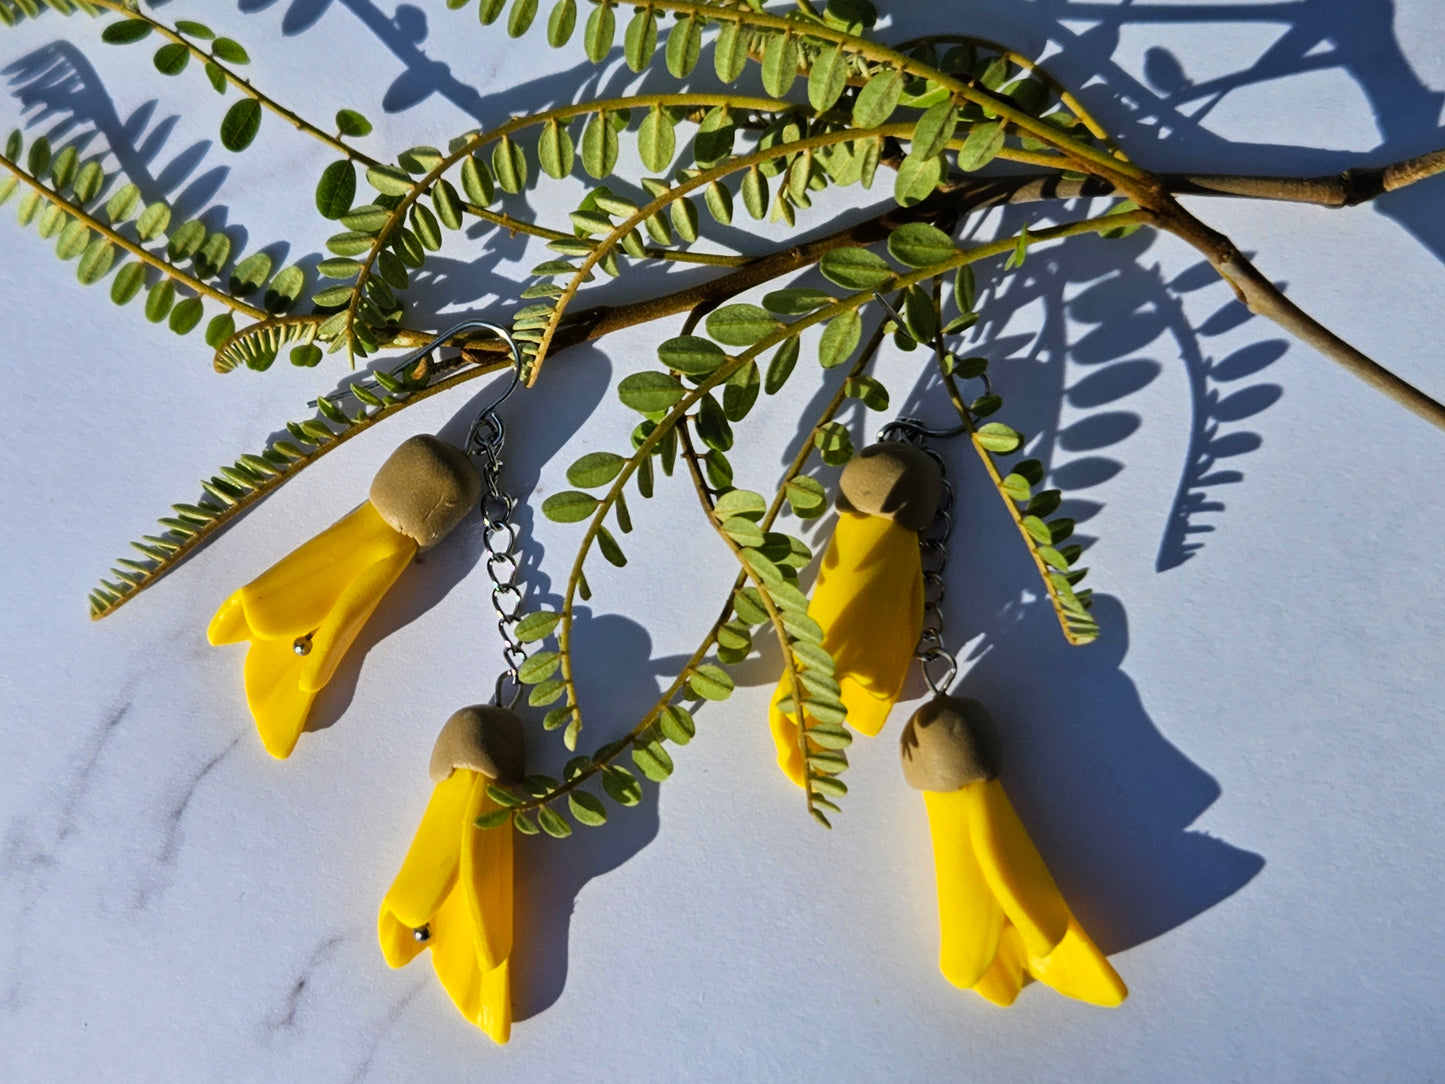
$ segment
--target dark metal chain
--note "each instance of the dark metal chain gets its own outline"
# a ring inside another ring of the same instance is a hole
[[[520,528],[512,519],[517,501],[500,487],[500,478],[503,462],[501,455],[505,437],[504,425],[494,409],[488,409],[478,416],[468,437],[467,451],[476,460],[483,487],[480,510],[483,526],[484,559],[491,584],[491,601],[498,619],[497,626],[504,643],[502,654],[505,668],[497,679],[494,698],[496,704],[510,708],[516,704],[522,688],[519,672],[529,653],[516,634],[515,627],[521,616],[524,588],[520,581]]]
[[[484,319],[469,319],[451,327],[401,360],[399,373],[465,331],[486,331],[506,342],[512,358],[511,379],[501,394],[480,411],[468,434],[465,450],[475,461],[482,484],[480,511],[484,529],[484,558],[492,585],[491,596],[504,646],[503,651],[504,670],[497,678],[494,697],[496,705],[511,708],[518,701],[522,685],[518,672],[529,655],[514,631],[521,615],[524,588],[520,581],[520,530],[512,520],[517,501],[499,487],[505,431],[497,409],[519,385],[521,359],[518,346],[508,330]]]
[[[924,590],[924,609],[922,631],[913,656],[919,660],[924,681],[935,696],[948,690],[958,672],[957,659],[944,646],[945,621],[942,608],[946,590],[944,575],[948,559],[948,542],[951,537],[954,496],[942,457],[925,443],[925,437],[948,437],[960,430],[929,430],[917,418],[900,418],[883,426],[878,435],[879,441],[901,441],[918,447],[933,459],[939,469],[941,481],[940,501],[932,522],[920,535]],[[930,667],[940,673],[936,677]]]

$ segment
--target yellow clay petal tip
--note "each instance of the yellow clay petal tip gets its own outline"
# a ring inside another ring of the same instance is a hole
[[[213,647],[237,642],[250,638],[250,629],[246,622],[244,606],[239,589],[224,601],[212,619],[207,629],[207,640]]]
[[[1046,956],[1029,958],[1028,970],[1036,978],[1066,996],[1102,1007],[1116,1007],[1127,998],[1127,986],[1109,962],[1071,915],[1065,935],[1053,951]]]
[[[774,705],[770,706],[769,721],[771,732],[775,742],[778,766],[785,776],[798,787],[804,787],[804,765],[802,753],[799,747],[798,727],[795,721],[775,706],[779,696],[775,696]]]

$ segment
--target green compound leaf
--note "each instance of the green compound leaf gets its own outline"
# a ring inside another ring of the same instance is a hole
[[[339,133],[343,136],[350,137],[363,137],[371,133],[373,127],[370,121],[360,112],[350,109],[340,109],[335,116],[335,123]]]
[[[495,198],[494,181],[490,170],[486,163],[476,155],[470,155],[462,161],[461,176],[463,190],[470,201],[484,207],[490,205]]]
[[[795,367],[800,354],[800,340],[795,336],[787,339],[781,344],[770,361],[764,381],[764,391],[770,395],[776,394],[783,386]]]
[[[550,46],[557,48],[564,46],[570,39],[574,31],[576,23],[576,0],[558,0],[549,15],[547,39]]]
[[[657,16],[651,8],[640,8],[634,14],[625,31],[624,44],[624,51],[626,62],[632,71],[640,73],[647,67],[656,49],[657,41]]]
[[[528,170],[525,152],[510,136],[503,136],[494,147],[492,158],[492,168],[497,184],[504,191],[510,194],[516,194],[522,191],[527,182]]]
[[[794,514],[802,519],[810,519],[820,517],[827,509],[827,494],[822,484],[812,477],[800,476],[790,480],[785,488],[786,496]]]
[[[542,504],[542,511],[547,518],[559,523],[578,522],[591,516],[599,503],[595,497],[579,491],[563,491],[549,496]]]
[[[774,98],[782,98],[789,90],[797,75],[799,59],[799,44],[790,32],[769,36],[763,50],[761,75],[765,91]]]
[[[606,113],[597,113],[588,121],[583,134],[581,154],[584,168],[589,175],[597,179],[603,179],[611,174],[616,165],[618,154],[618,136]]]
[[[915,125],[910,154],[931,157],[941,154],[955,133],[959,117],[957,108],[951,100],[945,100],[928,108]]]
[[[94,284],[106,275],[113,265],[116,253],[115,246],[103,239],[98,238],[89,242],[80,259],[77,269],[77,279],[84,285]]]
[[[949,259],[958,251],[947,234],[931,224],[916,222],[906,224],[894,230],[888,241],[888,252],[901,263],[914,268],[930,267]]]
[[[673,338],[660,344],[657,350],[660,361],[669,368],[690,376],[706,376],[728,360],[726,353],[712,341],[695,336],[687,335]]]
[[[816,112],[823,112],[832,107],[841,95],[846,83],[848,67],[846,54],[836,46],[830,45],[824,47],[813,62],[808,81],[808,100]]]
[[[615,16],[610,4],[601,4],[593,9],[584,31],[584,46],[587,57],[595,64],[602,62],[611,50],[615,34]]]
[[[844,247],[827,252],[819,262],[819,267],[824,276],[834,283],[847,289],[857,291],[874,289],[890,281],[894,275],[893,269],[876,253],[862,247]]]
[[[645,116],[639,129],[637,143],[639,154],[646,169],[656,173],[664,173],[671,163],[675,153],[676,134],[671,119],[660,106],[654,106]]]
[[[608,796],[621,805],[628,807],[637,805],[643,797],[641,785],[633,774],[625,768],[617,765],[609,765],[602,770],[602,785]]]
[[[979,427],[976,432],[975,441],[989,451],[999,454],[1006,454],[1016,451],[1023,443],[1023,436],[1004,423],[992,422]]]
[[[519,621],[513,631],[519,641],[524,642],[539,641],[549,636],[560,620],[561,614],[549,611],[538,611],[528,614]]]
[[[537,809],[538,822],[542,830],[551,837],[560,839],[569,837],[572,832],[570,825],[557,813],[547,806],[542,806]]]
[[[518,669],[517,679],[524,684],[537,685],[551,677],[556,673],[561,661],[559,653],[551,651],[544,651],[536,654],[527,659]]]
[[[627,461],[623,457],[611,452],[601,451],[586,454],[573,463],[567,470],[567,479],[570,484],[584,489],[601,487],[611,482],[619,473]]]
[[[273,264],[271,256],[264,252],[257,252],[239,261],[233,269],[229,283],[230,292],[237,297],[243,297],[260,288],[270,274]]]
[[[726,700],[733,693],[734,685],[732,678],[718,666],[711,664],[704,664],[691,673],[688,678],[689,688],[698,696],[704,699],[716,701]]]
[[[896,69],[890,69],[883,73],[876,75],[867,82],[859,93],[853,112],[853,124],[860,128],[873,128],[884,124],[898,107],[903,88],[903,73]]]
[[[820,365],[825,368],[833,368],[846,364],[851,358],[861,339],[862,325],[861,317],[856,310],[846,310],[833,318],[824,330],[819,340],[818,354]]]
[[[658,728],[666,739],[678,745],[687,745],[696,734],[696,726],[693,715],[680,705],[666,705],[658,717]]]
[[[485,813],[475,819],[474,826],[479,829],[488,830],[501,826],[514,814],[508,809],[499,809]]]
[[[243,151],[251,144],[259,130],[262,111],[260,103],[250,98],[244,98],[237,101],[229,108],[222,121],[220,129],[220,139],[223,146],[233,152]]]
[[[353,165],[347,159],[329,163],[323,172],[316,189],[315,198],[317,210],[325,219],[337,220],[350,211],[356,190],[356,174]]]
[[[701,23],[695,14],[688,14],[684,20],[675,26],[669,33],[665,49],[666,64],[669,72],[675,77],[681,79],[689,75],[698,62],[701,50]]]
[[[654,740],[635,746],[631,754],[634,762],[645,777],[654,782],[663,782],[671,775],[674,769],[673,761],[662,745]]]
[[[732,346],[751,346],[776,331],[779,326],[778,320],[765,309],[754,305],[738,303],[724,306],[711,312],[706,319],[707,332],[715,341]]]
[[[543,127],[538,139],[538,158],[543,171],[555,179],[560,179],[569,175],[573,168],[575,153],[573,141],[567,130],[553,117]]]
[[[650,414],[665,411],[683,397],[685,390],[677,378],[669,374],[649,370],[625,376],[618,384],[618,395],[623,404],[644,414]]]
[[[244,65],[250,62],[249,56],[244,48],[240,44],[229,38],[221,37],[214,40],[212,44],[212,55],[217,59],[228,63]]]
[[[530,27],[535,18],[538,7],[538,0],[514,0],[508,22],[507,31],[510,37],[517,38],[523,36]]]
[[[139,41],[149,35],[152,29],[149,23],[139,19],[128,19],[108,24],[104,29],[101,36],[103,41],[110,44],[129,44]]]
[[[584,826],[595,827],[603,825],[607,819],[606,809],[599,798],[587,791],[575,790],[568,794],[568,806],[573,818]]]
[[[170,43],[159,48],[154,55],[153,60],[155,67],[163,74],[173,76],[180,74],[188,64],[190,57],[189,49],[185,44],[177,43]]]
[[[974,125],[957,156],[958,166],[965,171],[973,171],[981,168],[994,159],[1003,147],[1005,138],[1005,125],[1003,121]]]
[[[894,199],[901,206],[913,206],[928,198],[946,178],[947,167],[942,155],[926,157],[910,153],[900,165],[895,180]]]

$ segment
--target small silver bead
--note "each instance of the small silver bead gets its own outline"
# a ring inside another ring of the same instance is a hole
[[[429,926],[422,926],[413,930],[414,939],[419,943],[426,943],[431,937]]]
[[[293,650],[296,655],[301,656],[309,655],[312,648],[311,638],[313,634],[308,634],[304,636],[296,638],[293,644]]]

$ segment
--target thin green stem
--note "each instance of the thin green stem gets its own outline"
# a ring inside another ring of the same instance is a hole
[[[254,87],[249,80],[242,77],[229,68],[219,59],[204,50],[166,24],[156,19],[138,6],[132,6],[120,0],[89,0],[96,6],[147,24],[159,34],[174,43],[184,46],[190,54],[203,64],[212,65],[221,72],[228,84],[301,131],[339,152],[348,159],[370,166],[378,164],[377,160],[317,127]]]
[[[0,155],[0,164],[20,181],[30,187],[44,198],[147,265],[159,270],[162,274],[180,284],[231,309],[258,319],[265,319],[266,313],[176,268],[166,260],[152,253],[122,235],[23,170],[16,164]]]

